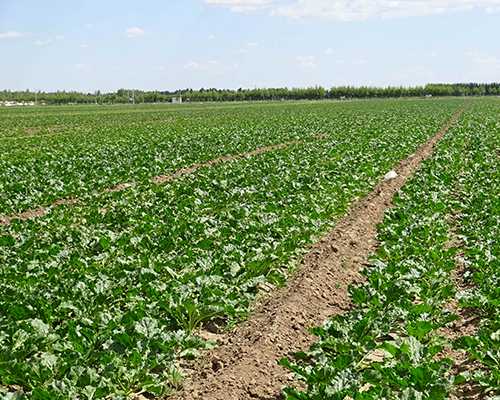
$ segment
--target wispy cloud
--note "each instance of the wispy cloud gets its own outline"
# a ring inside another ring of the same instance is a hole
[[[3,34],[0,33],[0,39],[7,38],[18,38],[32,36],[34,35],[30,32],[29,32],[10,31],[7,32]]]
[[[144,30],[137,27],[133,27],[128,29],[125,31],[125,36],[128,38],[132,38],[137,37],[144,36],[148,34],[148,32]]]
[[[215,39],[215,36],[211,35],[210,35],[205,38],[209,40]]]
[[[363,66],[368,64],[369,62],[369,61],[363,58],[361,58],[353,60],[354,63],[358,65],[362,65]]]
[[[82,44],[80,47],[84,49],[88,48],[89,46],[86,44]]]
[[[407,54],[402,57],[405,59],[411,59],[412,57],[412,55],[411,54]]]
[[[259,46],[259,44],[255,42],[248,42],[247,45],[249,47],[255,47]]]
[[[500,60],[497,58],[486,53],[481,53],[474,51],[470,52],[467,52],[465,56],[477,64],[481,65],[486,66],[500,67]]]
[[[295,59],[299,62],[299,66],[305,68],[316,68],[317,66],[315,63],[315,57],[313,56],[299,56]]]
[[[201,71],[213,74],[221,73],[238,67],[237,65],[229,66],[221,64],[217,61],[211,60],[206,63],[202,64],[192,61],[182,67],[185,69],[196,71]]]
[[[387,76],[391,78],[406,78],[404,79],[411,78],[431,78],[435,76],[434,72],[423,67],[415,67],[413,68],[407,68],[401,71],[388,74]]]
[[[222,7],[229,8],[231,12],[249,12],[258,10],[270,7],[274,2],[274,0],[203,0],[204,3]]]
[[[324,50],[324,53],[327,54],[331,54],[333,53],[333,49],[329,48],[328,48]]]
[[[87,65],[83,63],[76,63],[74,67],[76,70],[83,71],[90,71],[90,67]]]
[[[500,0],[409,0],[401,1],[379,0],[299,0],[290,4],[279,6],[270,12],[272,16],[280,16],[296,21],[319,20],[348,21],[361,21],[371,19],[387,19],[413,17],[468,11],[477,8],[485,8],[488,13],[500,12]]]
[[[41,46],[46,44],[54,42],[53,41],[53,39],[49,38],[48,38],[44,40],[45,41],[39,40],[38,40],[33,43],[37,46]],[[56,40],[58,40],[58,38],[62,38],[62,36],[60,37],[56,37]]]

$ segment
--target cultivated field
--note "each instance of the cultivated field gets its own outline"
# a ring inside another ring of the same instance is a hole
[[[43,107],[24,109],[0,108],[0,399],[84,399],[176,396],[182,398],[279,398],[281,385],[289,399],[406,399],[485,398],[485,393],[500,393],[500,320],[498,316],[500,176],[500,100],[443,99],[336,102],[295,102],[184,105]],[[320,248],[323,257],[336,257],[328,289],[316,290],[330,277],[303,279],[311,264],[299,266],[303,253]],[[273,338],[266,317],[293,301]],[[362,223],[364,228],[349,233],[346,249],[331,244],[352,227]],[[322,328],[311,328],[319,340],[308,349],[314,338],[306,329],[329,316]],[[283,380],[293,371],[308,385]],[[251,336],[256,332],[277,347],[270,347]],[[399,177],[384,181],[384,176],[394,168]],[[302,295],[311,288],[318,292],[314,300]],[[252,354],[256,348],[263,350],[258,361]],[[244,364],[247,375],[234,375]],[[381,215],[363,214],[365,208]],[[240,336],[247,326],[253,333]],[[347,248],[359,246],[354,255]]]

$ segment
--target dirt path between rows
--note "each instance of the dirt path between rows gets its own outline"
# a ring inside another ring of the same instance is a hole
[[[221,346],[204,355],[204,361],[192,370],[183,385],[183,394],[171,398],[187,400],[238,400],[249,399],[272,400],[282,399],[280,387],[292,384],[293,374],[277,364],[282,357],[291,357],[298,351],[306,349],[315,339],[307,327],[319,325],[331,315],[347,313],[352,305],[347,295],[347,285],[361,283],[363,279],[357,272],[366,262],[365,256],[377,250],[378,243],[375,238],[377,224],[383,221],[385,210],[392,206],[392,197],[421,166],[422,161],[430,157],[434,150],[434,146],[443,136],[464,110],[466,105],[446,126],[408,158],[400,162],[394,169],[397,174],[396,178],[381,181],[367,197],[352,206],[350,212],[340,219],[333,230],[319,240],[302,259],[300,271],[285,288],[269,294],[268,299],[259,305],[248,320],[232,331]]]
[[[172,180],[181,176],[181,175],[194,173],[199,167],[209,167],[215,164],[229,162],[249,155],[251,156],[293,145],[302,143],[302,141],[292,141],[271,146],[263,147],[253,151],[240,153],[234,156],[222,157],[200,164],[196,164],[190,167],[181,169],[169,175],[162,175],[150,178],[149,180],[153,183],[159,185]],[[19,214],[7,216],[0,215],[0,226],[8,224],[12,219],[21,219],[25,220],[31,218],[45,215],[45,212],[48,207],[38,207],[40,208],[28,210]],[[113,188],[103,189],[100,193],[120,191],[136,184],[137,182],[119,184]],[[56,206],[62,204],[72,204],[81,200],[81,198],[69,198],[56,201],[50,206]],[[328,136],[328,134],[324,134],[313,137],[320,139]]]

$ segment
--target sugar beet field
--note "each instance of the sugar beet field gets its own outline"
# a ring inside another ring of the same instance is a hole
[[[0,399],[258,399],[265,400],[500,399],[500,99],[455,99],[330,102],[278,102],[260,103],[0,108]]]

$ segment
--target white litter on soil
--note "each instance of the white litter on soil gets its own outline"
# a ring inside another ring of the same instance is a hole
[[[395,171],[391,171],[387,173],[384,177],[385,180],[387,180],[397,177],[397,173]]]

